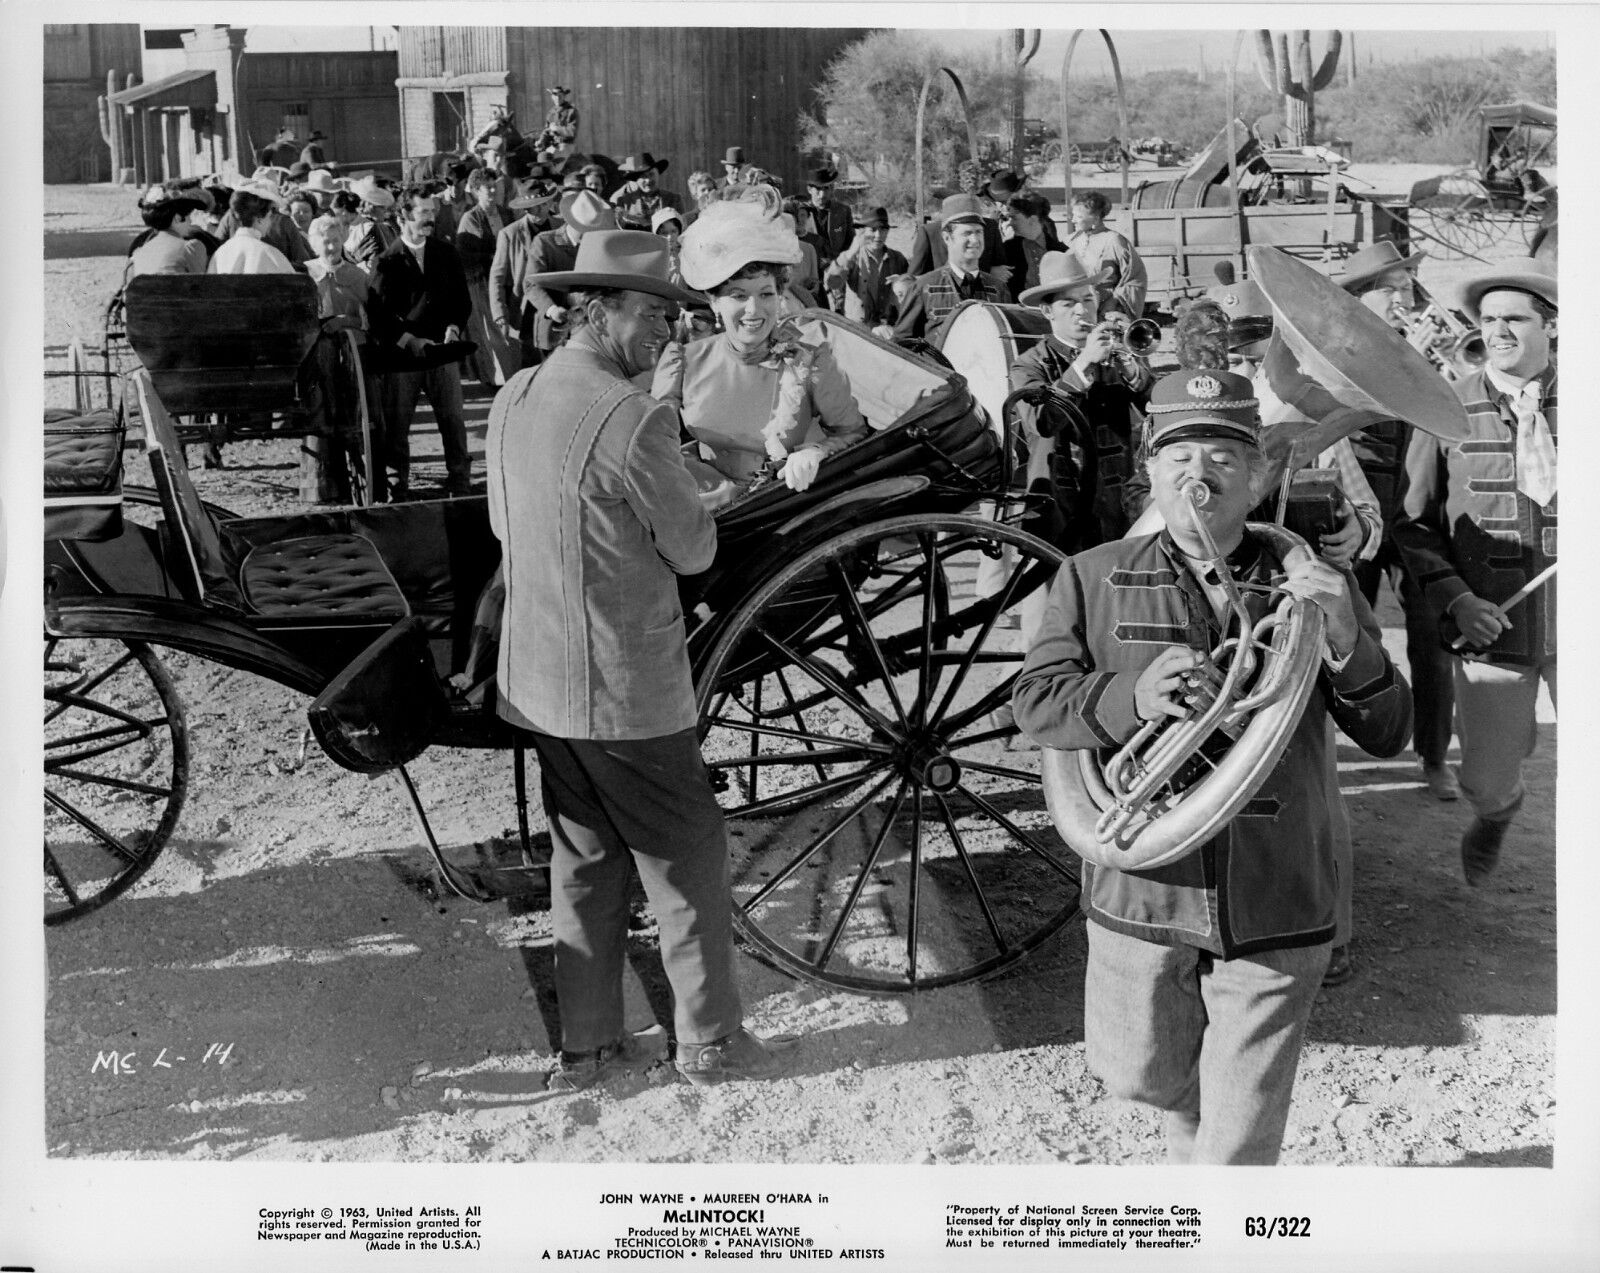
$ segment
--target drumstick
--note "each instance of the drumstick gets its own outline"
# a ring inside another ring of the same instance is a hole
[[[1557,563],[1552,563],[1499,606],[1502,611],[1507,611],[1518,605],[1556,573]],[[1463,635],[1457,637],[1451,644],[1452,651],[1465,645],[1467,638]]]

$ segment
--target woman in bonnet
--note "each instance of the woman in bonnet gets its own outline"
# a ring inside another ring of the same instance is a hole
[[[791,490],[805,490],[814,482],[821,459],[866,435],[868,428],[824,339],[783,318],[783,295],[790,269],[801,262],[800,242],[782,215],[780,198],[773,188],[758,185],[707,207],[682,235],[679,264],[685,285],[708,294],[719,329],[714,335],[665,350],[656,370],[651,395],[676,405],[705,462],[743,487],[770,465]]]

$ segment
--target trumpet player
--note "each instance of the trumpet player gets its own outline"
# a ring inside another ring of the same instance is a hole
[[[1041,259],[1038,284],[1021,292],[1021,303],[1037,305],[1050,323],[1050,334],[1016,359],[1008,374],[1011,390],[1040,386],[1055,390],[1055,398],[1040,405],[1020,404],[1017,409],[1029,442],[1028,488],[1050,491],[1052,512],[1039,532],[1067,552],[1077,552],[1125,535],[1132,521],[1124,499],[1126,481],[1133,471],[1139,431],[1152,378],[1148,365],[1126,345],[1128,318],[1119,312],[1101,315],[1106,293],[1073,252],[1050,252]]]
[[[1151,394],[1147,470],[1165,530],[1106,543],[1069,559],[1051,586],[1046,611],[1012,697],[1017,724],[1043,746],[1071,750],[1121,747],[1147,722],[1185,716],[1230,614],[1220,571],[1232,574],[1254,623],[1272,602],[1254,587],[1281,577],[1283,591],[1312,602],[1327,618],[1318,679],[1277,766],[1240,813],[1191,854],[1156,870],[1128,872],[1084,862],[1083,891],[1089,942],[1084,1021],[1088,1064],[1113,1094],[1164,1109],[1168,1158],[1172,1163],[1273,1164],[1280,1152],[1305,1025],[1330,959],[1338,884],[1330,832],[1326,717],[1372,755],[1392,755],[1403,746],[1410,723],[1410,691],[1383,649],[1379,627],[1348,574],[1298,548],[1281,559],[1246,530],[1246,519],[1268,479],[1252,382],[1232,372],[1189,369],[1158,381]]]
[[[1557,309],[1557,279],[1546,262],[1525,257],[1477,274],[1462,286],[1462,308],[1483,330],[1488,364],[1452,385],[1467,410],[1470,438],[1447,447],[1420,431],[1412,437],[1406,459],[1408,486],[1396,532],[1409,567],[1431,600],[1450,616],[1467,645],[1454,670],[1461,739],[1460,786],[1476,815],[1459,845],[1465,881],[1477,887],[1496,869],[1505,833],[1524,800],[1523,764],[1537,742],[1535,707],[1541,679],[1556,698],[1555,583],[1550,581],[1509,612],[1503,604],[1556,561],[1556,369],[1552,351]]]

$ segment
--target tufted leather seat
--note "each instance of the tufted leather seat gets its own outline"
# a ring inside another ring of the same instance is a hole
[[[355,622],[391,623],[410,614],[410,608],[395,579],[374,544],[364,536],[345,534],[323,534],[295,538],[254,547],[245,557],[239,569],[240,584],[248,605],[260,619],[303,627],[325,623],[342,626]]]
[[[125,432],[112,411],[105,410],[81,414],[54,407],[44,412],[44,502],[46,539],[101,540],[114,537],[122,530],[121,503],[122,449]]]

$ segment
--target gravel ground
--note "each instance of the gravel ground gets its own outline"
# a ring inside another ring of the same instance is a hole
[[[1085,936],[1077,922],[1006,976],[913,999],[869,998],[793,982],[748,959],[740,965],[753,1026],[806,1036],[791,1075],[771,1083],[702,1090],[679,1084],[663,1067],[575,1098],[548,1100],[550,968],[544,905],[537,891],[480,907],[431,895],[426,860],[392,787],[338,769],[313,747],[302,763],[296,754],[306,701],[267,682],[176,655],[171,662],[190,717],[196,761],[189,803],[168,849],[133,893],[94,915],[48,933],[46,1142],[52,1158],[274,1160],[1154,1164],[1161,1156],[1156,1117],[1108,1096],[1084,1067],[1081,994]],[[1456,846],[1467,812],[1429,799],[1409,761],[1372,761],[1344,743],[1338,756],[1356,842],[1357,978],[1319,997],[1301,1067],[1283,1160],[1295,1164],[1551,1166],[1555,1150],[1555,723],[1544,710],[1527,804],[1500,874],[1478,891],[1461,883]],[[504,756],[435,750],[419,764],[419,780],[449,843],[470,848],[510,822],[510,768]],[[228,470],[194,473],[203,497],[248,514],[289,510],[290,441],[231,446]],[[92,335],[120,263],[96,259],[47,262],[44,343]],[[90,1072],[96,1054],[111,1047],[184,1050],[189,1062],[130,1086]],[[652,930],[638,931],[628,1011],[634,1029],[650,1028]],[[107,223],[99,193],[48,190],[51,211],[78,229]],[[1400,615],[1387,594],[1380,617],[1398,655]],[[1460,266],[1428,261],[1423,280],[1444,283]],[[432,432],[416,437],[425,463],[438,455]],[[202,1071],[191,1054],[218,1045]]]

